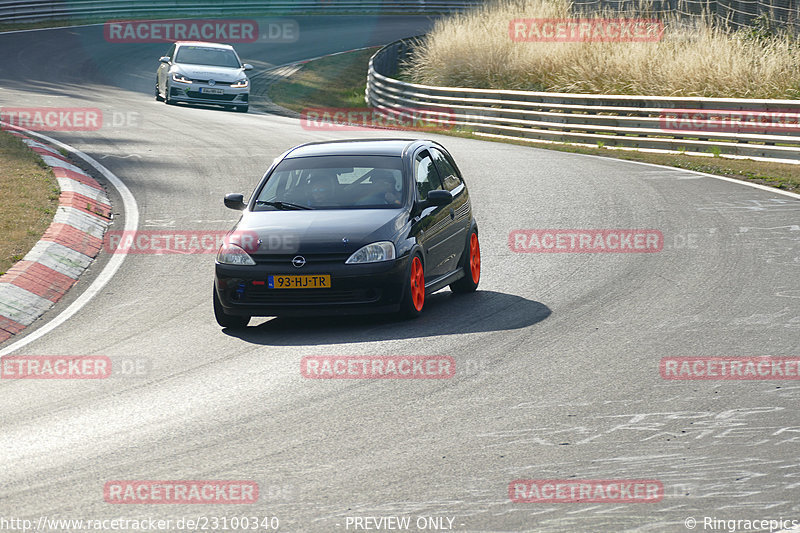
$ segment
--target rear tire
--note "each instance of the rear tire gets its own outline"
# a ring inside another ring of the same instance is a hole
[[[248,316],[239,316],[226,314],[219,300],[216,290],[213,290],[214,315],[217,322],[222,328],[240,329],[245,328],[248,324],[251,318]]]
[[[464,272],[464,277],[455,282],[450,285],[450,289],[455,293],[468,293],[476,291],[480,280],[481,261],[480,260],[480,247],[477,232],[473,230],[468,241],[464,252],[462,256],[462,268]]]
[[[421,314],[424,307],[425,299],[425,289],[424,270],[421,258],[419,254],[414,254],[409,265],[409,271],[407,275],[407,283],[404,290],[403,300],[401,304],[401,315],[407,318],[416,318]]]

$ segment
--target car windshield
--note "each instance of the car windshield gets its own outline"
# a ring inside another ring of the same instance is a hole
[[[374,208],[391,209],[400,207],[405,197],[405,186],[403,178],[401,158],[392,156],[320,156],[286,159],[277,166],[258,195],[256,209],[353,209]]]
[[[233,50],[220,48],[196,46],[181,46],[178,51],[175,62],[202,65],[223,67],[238,68],[241,66],[239,61]]]

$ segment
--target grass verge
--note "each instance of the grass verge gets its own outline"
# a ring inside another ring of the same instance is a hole
[[[324,58],[308,63],[294,75],[271,86],[268,93],[276,104],[299,112],[308,107],[365,107],[363,96],[369,59],[376,49],[371,49]],[[712,156],[696,156],[627,151],[607,148],[594,148],[557,144],[510,140],[499,140],[478,136],[471,133],[448,130],[438,130],[434,133],[516,144],[566,152],[599,155],[624,160],[657,164],[734,178],[775,187],[800,194],[800,165],[735,159]],[[433,133],[428,129],[424,133]]]
[[[374,47],[368,49],[325,57],[306,64],[296,73],[290,77],[272,84],[268,89],[267,94],[274,103],[282,107],[298,112],[314,107],[353,108],[363,108],[367,106],[364,100],[367,67],[370,58],[380,47]]]
[[[22,259],[38,240],[52,221],[56,211],[60,190],[51,169],[45,165],[41,158],[18,138],[0,130],[0,188],[3,192],[0,196],[0,276],[4,273],[16,262]]]

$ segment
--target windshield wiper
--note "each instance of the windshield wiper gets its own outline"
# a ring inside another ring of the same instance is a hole
[[[256,202],[256,205],[267,205],[275,207],[282,210],[288,210],[292,209],[299,210],[311,210],[312,208],[308,206],[301,205],[287,202],[275,201],[262,201],[260,200]]]

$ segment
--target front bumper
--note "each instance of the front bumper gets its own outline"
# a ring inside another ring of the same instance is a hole
[[[194,103],[217,105],[246,105],[249,101],[249,87],[241,88],[232,88],[229,86],[218,84],[214,86],[207,84],[195,82],[191,84],[186,84],[178,82],[172,82],[169,88],[169,96],[172,101]],[[221,90],[223,94],[207,94],[202,92],[209,89]]]
[[[312,266],[307,265],[301,269],[258,264],[254,266],[246,266],[215,264],[215,289],[226,314],[244,316],[316,316],[348,314],[390,313],[400,310],[408,271],[409,257],[405,256],[392,261],[362,265],[328,264]],[[269,289],[265,283],[268,276],[280,274],[299,275],[331,274],[331,285],[330,289]]]

